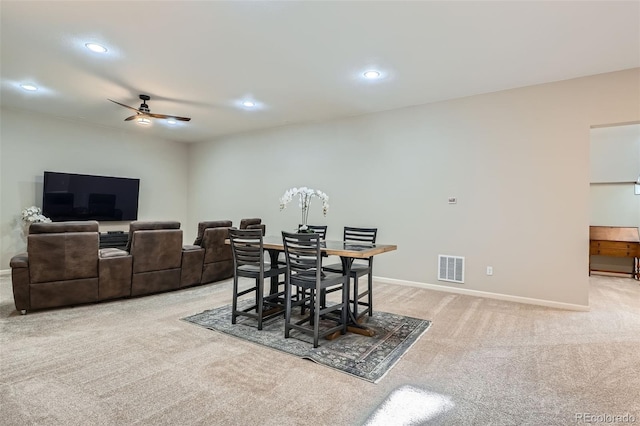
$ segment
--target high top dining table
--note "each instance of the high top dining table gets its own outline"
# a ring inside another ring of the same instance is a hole
[[[397,250],[397,245],[376,244],[326,240],[321,242],[321,251],[329,255],[335,255],[340,257],[343,268],[346,275],[350,275],[351,266],[355,259],[367,259],[386,252]],[[263,239],[263,246],[269,253],[271,264],[277,264],[279,255],[284,249],[283,241],[281,236],[265,236]],[[372,336],[373,332],[358,322],[354,315],[350,305],[349,304],[348,313],[349,320],[348,330],[355,333]],[[271,278],[271,285],[270,292],[274,294],[278,293],[278,277]],[[357,295],[354,295],[353,303],[357,303]],[[347,286],[348,292],[350,291],[350,286]]]

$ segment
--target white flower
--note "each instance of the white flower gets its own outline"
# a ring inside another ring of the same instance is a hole
[[[305,187],[297,188],[294,187],[286,191],[280,199],[280,209],[281,211],[285,209],[288,203],[292,201],[295,196],[299,197],[298,207],[302,210],[302,225],[307,225],[308,211],[312,197],[316,197],[321,199],[323,208],[323,215],[326,216],[329,207],[328,200],[329,198],[327,194],[321,191]]]
[[[44,223],[49,222],[52,220],[43,215],[40,208],[35,206],[33,206],[23,209],[21,215],[22,221],[28,224],[44,222]]]

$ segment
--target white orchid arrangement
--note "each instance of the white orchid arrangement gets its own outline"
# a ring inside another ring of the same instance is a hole
[[[326,216],[329,206],[328,202],[329,198],[327,194],[321,191],[305,187],[299,188],[292,188],[286,191],[280,200],[280,209],[281,211],[285,209],[288,203],[292,201],[294,197],[299,196],[299,207],[301,208],[302,218],[300,230],[306,230],[310,203],[313,197],[317,197],[322,201],[323,215]]]
[[[22,210],[21,217],[22,221],[26,224],[38,223],[45,222],[51,222],[51,219],[43,215],[41,209],[35,206],[31,206]]]

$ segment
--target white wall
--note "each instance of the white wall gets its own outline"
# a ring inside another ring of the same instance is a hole
[[[76,173],[140,178],[139,213],[139,220],[169,219],[181,221],[184,229],[187,218],[187,172],[188,150],[187,145],[152,138],[135,133],[88,125],[78,121],[71,121],[19,111],[0,109],[1,127],[0,132],[0,189],[1,203],[0,207],[1,269],[8,269],[11,256],[26,249],[20,230],[19,216],[22,209],[31,205],[42,206],[42,180],[44,170]],[[128,229],[128,222],[101,223],[101,230]]]
[[[640,124],[631,124],[592,129],[590,142],[591,148],[591,183],[636,182],[640,174]]]
[[[640,195],[634,195],[634,185],[629,183],[624,184],[618,183],[613,183],[609,184],[591,184],[591,219],[590,224],[594,226],[610,226],[633,227],[640,227]]]
[[[241,217],[262,216],[269,234],[278,235],[281,229],[294,230],[300,215],[295,205],[280,213],[278,199],[287,188],[304,185],[327,192],[331,206],[328,216],[323,219],[319,202],[311,205],[310,223],[328,224],[330,238],[340,238],[343,225],[379,227],[379,242],[398,244],[398,250],[375,258],[376,276],[580,306],[588,306],[589,139],[591,125],[639,120],[640,72],[636,69],[363,116],[333,122],[284,127],[190,146],[189,199],[190,229],[200,220],[232,219],[237,226]],[[466,284],[448,284],[437,280],[437,254],[466,256]],[[459,198],[454,206],[447,203],[449,195]],[[494,267],[494,276],[485,275],[488,264]]]

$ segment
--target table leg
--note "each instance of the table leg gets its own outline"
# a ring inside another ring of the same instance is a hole
[[[348,311],[348,325],[347,327],[348,331],[370,337],[374,335],[373,331],[362,324],[356,319],[355,315],[350,303],[349,302],[347,307]],[[343,271],[348,278],[347,293],[347,300],[349,300],[349,296],[351,277],[350,278],[351,267],[355,258],[341,256],[341,260],[343,268]],[[354,305],[358,303],[357,295],[354,295]]]
[[[277,267],[280,250],[270,249],[268,251],[272,267]],[[278,293],[278,288],[279,276],[272,276],[270,282],[270,294],[273,295]]]

